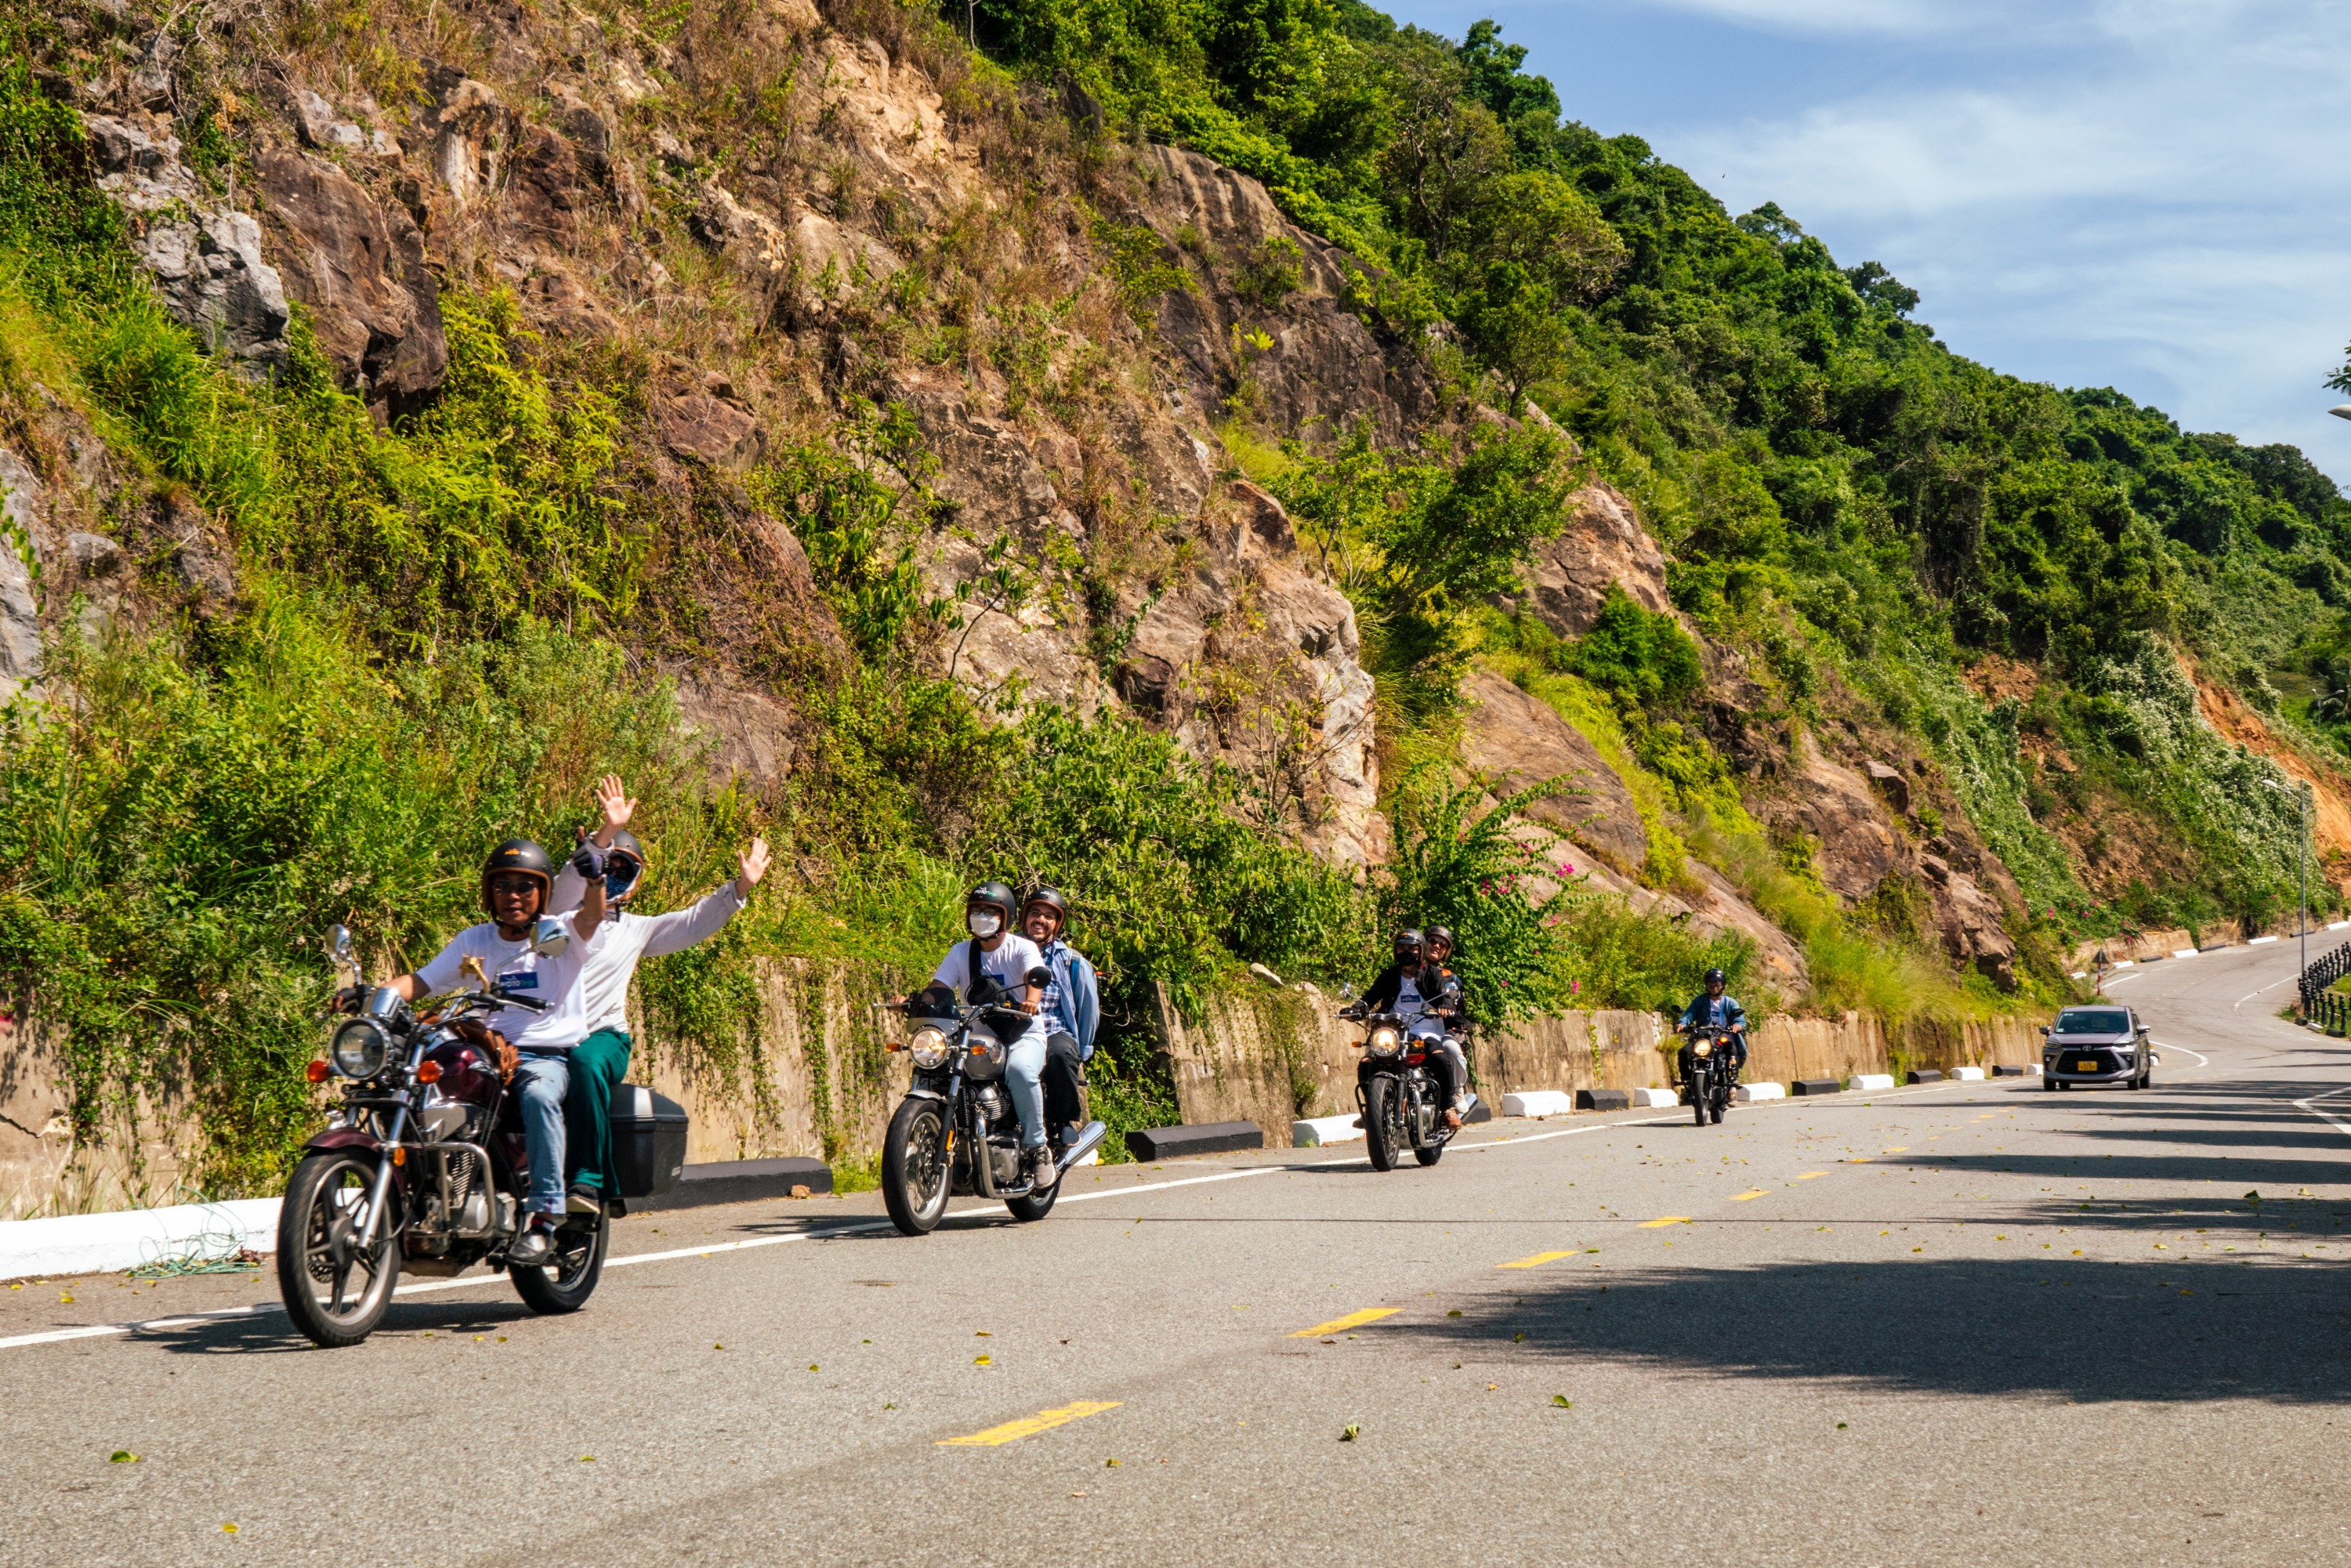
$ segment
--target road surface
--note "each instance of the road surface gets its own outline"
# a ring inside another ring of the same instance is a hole
[[[873,1194],[632,1218],[616,1226],[614,1266],[585,1313],[535,1319],[499,1281],[424,1282],[362,1348],[314,1351],[270,1308],[266,1276],[132,1284],[99,1277],[0,1291],[0,1455],[13,1496],[0,1561],[32,1563],[1247,1563],[1437,1560],[1499,1563],[2310,1563],[2351,1562],[2351,1507],[2335,1488],[2351,1423],[2351,1313],[2338,1273],[2351,1198],[2351,1082],[2343,1048],[2278,1020],[2294,964],[2291,943],[2148,965],[2116,983],[2165,1047],[2152,1090],[2053,1092],[2003,1081],[1740,1108],[1718,1129],[1658,1111],[1479,1126],[1435,1169],[1375,1174],[1345,1147],[1082,1171],[1050,1219],[1029,1228],[977,1201],[931,1239],[896,1237]]]

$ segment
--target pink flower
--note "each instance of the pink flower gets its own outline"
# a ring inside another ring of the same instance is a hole
[[[1572,979],[1571,984],[1572,994],[1580,994],[1580,980]]]

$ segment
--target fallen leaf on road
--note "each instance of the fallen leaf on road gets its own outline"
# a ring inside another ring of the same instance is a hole
[[[127,1450],[117,1450],[110,1455],[109,1462],[118,1464],[141,1462],[141,1457]]]
[[[579,1462],[586,1463],[589,1462],[595,1462],[595,1456],[591,1455],[581,1455]]]
[[[984,1366],[993,1364],[990,1355],[983,1354],[975,1358],[975,1364]]]
[[[225,1521],[222,1526],[223,1532],[234,1534],[239,1532],[236,1523]]]
[[[1353,1442],[1358,1439],[1360,1428],[1358,1425],[1349,1424],[1343,1428],[1339,1440],[1343,1442]]]
[[[1563,1395],[1554,1395],[1552,1402],[1554,1406],[1563,1408],[1572,1408],[1572,1402]]]
[[[1458,1318],[1464,1315],[1460,1309],[1454,1309],[1448,1311],[1446,1314],[1447,1318]]]
[[[1120,1468],[1120,1461],[1113,1458],[1105,1459],[1105,1468]]]

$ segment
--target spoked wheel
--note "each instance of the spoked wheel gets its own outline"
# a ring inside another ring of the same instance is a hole
[[[309,1154],[296,1166],[279,1217],[276,1261],[282,1299],[297,1328],[321,1347],[339,1348],[361,1343],[381,1322],[392,1300],[401,1263],[395,1228],[379,1218],[371,1246],[359,1235],[358,1221],[374,1183],[378,1156],[360,1151],[331,1150]]]
[[[573,1312],[584,1306],[597,1285],[609,1242],[610,1217],[601,1214],[592,1217],[578,1216],[559,1228],[554,1237],[555,1254],[551,1261],[542,1266],[510,1270],[510,1276],[519,1296],[533,1311],[549,1315]]]
[[[1409,1143],[1404,1133],[1399,1085],[1388,1075],[1374,1074],[1365,1088],[1364,1121],[1370,1163],[1374,1170],[1384,1172],[1395,1169],[1401,1148]]]
[[[883,1149],[882,1181],[886,1207],[893,1225],[907,1236],[927,1235],[941,1221],[948,1200],[950,1183],[946,1119],[944,1104],[935,1100],[910,1098],[900,1105],[888,1130]]]

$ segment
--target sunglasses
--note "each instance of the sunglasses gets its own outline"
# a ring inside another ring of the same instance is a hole
[[[506,875],[490,878],[486,885],[492,894],[519,894],[536,892],[540,884],[536,878],[524,875]]]

